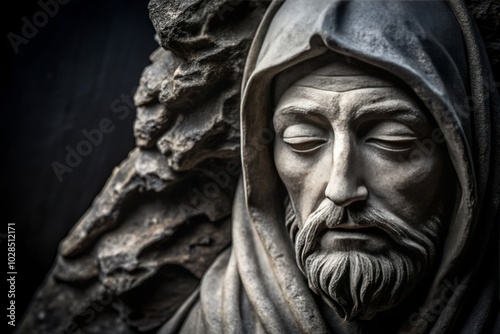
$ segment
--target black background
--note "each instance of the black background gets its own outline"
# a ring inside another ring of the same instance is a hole
[[[134,109],[122,120],[111,109],[111,104],[125,95],[131,96],[138,83],[142,71],[150,62],[148,56],[158,45],[154,40],[154,29],[149,19],[146,0],[110,0],[94,1],[72,0],[60,5],[53,17],[48,16],[46,24],[39,24],[38,32],[19,45],[17,54],[8,37],[9,32],[23,36],[24,17],[33,24],[33,16],[43,10],[38,1],[12,1],[2,9],[4,29],[2,60],[3,65],[2,82],[1,152],[2,226],[0,230],[2,272],[7,273],[7,257],[6,236],[8,223],[15,223],[16,235],[16,325],[20,323],[22,314],[53,263],[59,242],[89,207],[116,165],[123,161],[134,146],[133,129]],[[71,173],[64,173],[60,183],[51,164],[56,161],[65,164],[66,146],[76,149],[78,143],[85,139],[82,131],[98,128],[100,120],[109,117],[115,129],[104,137]],[[2,290],[2,326],[7,324],[8,286]],[[48,3],[54,0],[41,0]]]

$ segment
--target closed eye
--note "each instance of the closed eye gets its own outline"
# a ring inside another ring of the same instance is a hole
[[[303,137],[286,137],[282,140],[290,147],[292,151],[299,153],[309,153],[314,151],[318,149],[325,144],[327,140],[323,138],[315,137],[301,136]]]
[[[394,137],[388,137],[370,138],[366,140],[367,144],[389,151],[396,152],[402,152],[407,151],[414,148],[415,146],[416,137],[408,137],[396,136]]]

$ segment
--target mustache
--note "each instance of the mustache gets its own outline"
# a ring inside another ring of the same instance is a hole
[[[406,222],[396,217],[387,214],[375,208],[354,211],[347,208],[337,206],[326,198],[313,213],[309,215],[304,224],[300,229],[296,225],[296,249],[302,249],[301,254],[297,253],[296,256],[304,258],[316,250],[320,235],[326,230],[345,229],[360,229],[367,228],[376,229],[385,235],[403,251],[409,252],[420,257],[423,254],[428,254],[429,259],[434,255],[436,248],[434,241],[440,230],[441,219],[436,215],[431,216],[427,222],[418,226],[412,226]]]

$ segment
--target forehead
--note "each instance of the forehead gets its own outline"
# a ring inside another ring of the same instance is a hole
[[[294,117],[300,115],[320,116],[331,121],[344,121],[379,118],[390,119],[405,119],[423,124],[433,121],[420,101],[405,84],[389,74],[364,64],[333,61],[303,75],[299,72],[304,73],[307,69],[296,68],[280,74],[275,82],[275,99],[274,120],[290,115]]]
[[[286,90],[277,103],[276,112],[285,107],[296,105],[297,106],[323,107],[328,106],[334,107],[339,105],[344,107],[348,105],[353,107],[376,103],[384,101],[398,100],[411,102],[415,101],[407,95],[405,91],[397,87],[378,87],[374,85],[367,85],[363,87],[341,91],[333,90],[329,87],[320,85],[314,86],[293,85]]]
[[[392,84],[376,78],[372,80],[369,78],[356,76],[350,77],[324,77],[319,80],[306,78],[298,81],[286,90],[277,103],[275,111],[275,116],[300,113],[315,113],[322,114],[327,118],[357,118],[358,116],[370,114],[377,115],[397,111],[416,118],[427,119],[424,111],[420,106],[417,99],[403,89]]]

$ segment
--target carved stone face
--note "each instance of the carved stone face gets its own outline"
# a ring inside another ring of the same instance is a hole
[[[427,143],[436,127],[416,98],[391,82],[360,71],[354,75],[336,75],[345,72],[345,64],[331,64],[297,81],[282,94],[276,106],[273,121],[275,132],[274,157],[277,171],[289,194],[288,224],[295,246],[298,265],[308,279],[310,288],[318,294],[346,320],[355,318],[370,319],[379,311],[390,309],[402,301],[426,274],[433,260],[437,247],[441,216],[443,173],[446,153],[436,145],[433,150],[422,150],[422,143]]]

